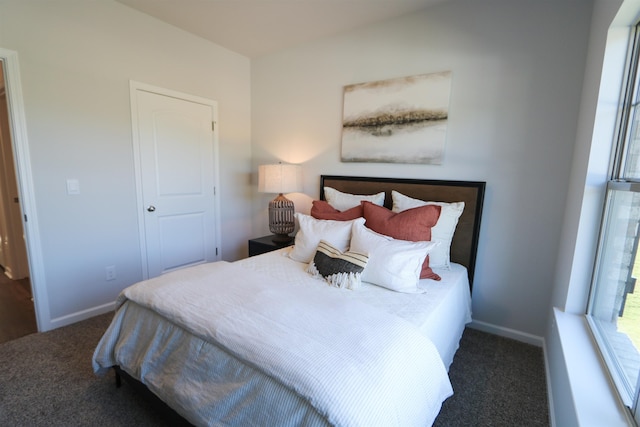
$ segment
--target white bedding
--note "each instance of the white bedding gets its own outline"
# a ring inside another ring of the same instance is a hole
[[[377,307],[387,312],[401,317],[417,326],[435,345],[446,367],[450,367],[466,324],[471,322],[471,300],[467,269],[462,265],[451,263],[451,269],[433,269],[441,277],[441,281],[426,279],[421,280],[418,286],[426,292],[421,294],[408,294],[395,292],[364,282],[359,290],[355,291],[344,290],[345,295]],[[292,263],[287,256],[290,249],[286,248],[256,257],[251,257],[236,262],[241,265],[266,275],[300,284],[315,285],[323,282],[310,276],[306,271],[306,263]]]
[[[264,425],[429,425],[435,418],[442,402],[451,392],[448,379],[439,373],[449,366],[465,324],[469,319],[468,285],[460,290],[466,271],[462,268],[445,273],[442,282],[428,281],[426,294],[406,296],[367,284],[357,292],[332,288],[304,273],[304,265],[283,257],[284,250],[232,263],[215,263],[183,270],[154,279],[125,293],[113,322],[94,354],[94,370],[101,373],[116,364],[142,383],[195,425],[244,425],[257,420]],[[337,346],[357,342],[374,324],[377,330],[387,329],[387,336],[405,336],[409,342],[385,347],[407,349],[382,358],[414,356],[375,370],[376,375],[364,371],[354,372],[350,364],[339,363],[340,359],[357,360],[366,354],[364,367],[374,358],[377,338],[360,346]],[[207,276],[212,268],[228,267],[223,280],[211,277],[209,283],[196,280],[198,276]],[[183,292],[174,292],[176,279],[180,282],[193,282],[190,292],[195,298],[186,300]],[[315,306],[325,306],[318,311],[301,310],[310,290]],[[337,316],[330,326],[318,327],[314,320],[326,315]],[[242,269],[261,278],[245,289]],[[442,331],[443,324],[454,324],[453,332]],[[137,292],[143,287],[155,288],[151,294]],[[239,326],[238,315],[252,319]],[[259,310],[263,306],[279,308],[264,313]],[[394,382],[387,379],[403,375],[405,380]],[[234,300],[243,303],[243,310],[237,310]],[[347,304],[335,314],[331,308]],[[432,337],[438,352],[429,341],[422,336]],[[310,364],[315,366],[312,371],[305,370]],[[442,322],[435,318],[447,314]],[[426,304],[425,312],[417,308]]]

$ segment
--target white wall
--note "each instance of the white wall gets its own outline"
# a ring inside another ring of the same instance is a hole
[[[420,13],[252,61],[109,0],[90,2],[1,0],[0,5],[0,46],[19,53],[42,247],[43,267],[52,327],[75,320],[86,311],[109,303],[121,288],[141,278],[127,84],[130,79],[212,99],[220,105],[223,259],[233,260],[245,255],[247,237],[267,234],[266,205],[271,196],[256,194],[253,186],[258,163],[279,160],[305,164],[305,193],[316,198],[321,173],[488,181],[474,293],[474,320],[538,336],[543,335],[549,306],[572,155],[589,28],[590,1],[531,2],[451,0]],[[442,166],[340,163],[340,129],[343,85],[430,72],[453,70],[453,86],[445,162]],[[83,193],[73,198],[65,194],[66,178],[78,178]],[[118,281],[104,282],[104,266],[117,265]],[[302,211],[308,207],[308,200],[300,197]]]
[[[584,321],[601,219],[622,83],[629,38],[629,29],[637,20],[640,4],[639,0],[596,0],[593,12],[581,105],[563,225],[546,336],[546,359],[549,385],[551,390],[550,401],[557,426],[598,425],[598,420],[607,420],[607,425],[627,425],[621,405]]]
[[[585,313],[593,265],[611,156],[629,38],[629,22],[612,24],[623,0],[596,0],[590,36],[579,122],[569,184],[570,190],[566,208],[560,243],[559,260],[551,305],[571,313]],[[635,10],[632,15],[629,19],[635,21]],[[625,2],[631,5],[636,0]]]
[[[473,318],[480,323],[540,338],[544,333],[548,315],[576,131],[591,12],[591,2],[568,0],[552,2],[450,0],[409,16],[275,54],[252,61],[252,128],[253,172],[263,162],[279,160],[304,164],[305,193],[312,198],[318,198],[319,174],[329,174],[487,181],[487,187],[473,295]],[[445,159],[442,166],[340,163],[342,87],[348,84],[441,71],[453,71],[452,93]],[[267,234],[266,206],[271,196],[257,197],[253,229],[255,235]],[[301,211],[309,205],[301,202]]]
[[[110,0],[83,2],[71,0],[41,1],[1,0],[0,5],[0,47],[18,52],[25,106],[28,138],[42,250],[44,280],[34,285],[46,288],[48,301],[37,301],[48,306],[50,319],[39,319],[41,326],[47,329],[88,317],[112,302],[120,290],[142,278],[138,227],[129,100],[129,81],[133,80],[218,101],[219,108],[223,259],[234,260],[246,254],[246,242],[251,229],[249,182],[250,160],[250,62],[247,58],[179,30]],[[66,196],[66,178],[79,179],[81,195]],[[116,265],[117,281],[105,282],[105,268]]]

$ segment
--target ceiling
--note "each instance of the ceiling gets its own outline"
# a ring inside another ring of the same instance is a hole
[[[248,57],[253,58],[350,30],[362,26],[394,18],[420,10],[432,4],[439,3],[446,0],[117,0],[118,2]]]

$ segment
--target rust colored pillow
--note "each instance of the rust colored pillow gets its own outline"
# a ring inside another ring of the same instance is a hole
[[[374,204],[365,200],[362,204],[364,217],[366,221],[365,226],[378,233],[386,235],[395,239],[417,242],[418,241],[431,241],[431,229],[437,222],[441,211],[441,207],[437,205],[429,205],[410,209],[397,213],[395,213],[386,208]],[[427,256],[422,266],[421,279],[428,278],[435,280],[442,279],[429,266],[429,257]]]
[[[312,206],[310,214],[313,218],[325,220],[347,221],[363,217],[363,209],[362,205],[359,205],[344,211],[340,211],[332,207],[328,202],[319,200],[312,201]]]

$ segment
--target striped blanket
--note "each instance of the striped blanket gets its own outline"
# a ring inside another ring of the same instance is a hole
[[[132,303],[167,320],[176,328],[202,343],[192,349],[180,348],[180,357],[185,359],[181,366],[196,366],[204,372],[220,372],[220,366],[205,367],[201,364],[226,364],[220,357],[225,354],[287,390],[307,405],[329,425],[344,426],[423,426],[433,423],[443,401],[453,393],[445,369],[433,344],[412,325],[404,320],[344,296],[345,290],[324,285],[319,281],[317,286],[300,286],[267,277],[233,263],[215,262],[180,270],[136,284],[124,290],[118,298],[118,311],[112,325],[103,337],[94,354],[94,370],[100,373],[117,364],[144,383],[146,377],[154,378],[151,390],[197,425],[219,425],[221,414],[229,414],[230,410],[220,407],[222,402],[232,402],[238,408],[238,399],[220,399],[222,380],[209,381],[205,378],[191,377],[189,372],[180,372],[179,383],[165,380],[176,370],[163,365],[174,353],[166,351],[173,336],[169,333],[156,333],[156,327],[142,327],[126,323],[127,306]],[[228,393],[251,397],[253,410],[260,405],[260,397],[242,387],[222,387]],[[213,360],[200,356],[204,345],[216,347],[218,356]],[[131,348],[144,349],[144,355],[132,353]],[[135,323],[145,322],[136,314]]]

